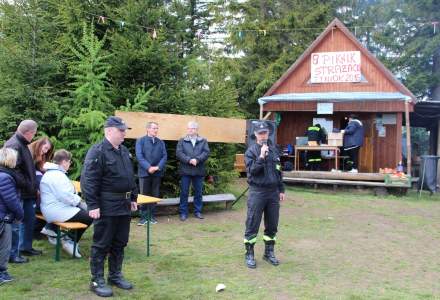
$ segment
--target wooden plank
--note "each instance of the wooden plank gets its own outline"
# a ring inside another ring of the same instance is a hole
[[[377,187],[398,188],[408,188],[411,186],[397,185],[389,185],[382,182],[357,181],[343,180],[316,179],[306,178],[283,178],[284,183],[285,182],[296,183],[308,183],[317,184],[340,185],[363,186],[373,187]]]
[[[74,186],[77,193],[80,193],[81,192],[81,188],[80,183],[79,181],[72,181],[72,183]]]
[[[363,116],[361,120],[363,124],[364,128],[365,135],[364,140],[364,145],[360,148],[359,155],[359,164],[358,168],[360,172],[366,172],[371,173],[375,171],[373,166],[375,153],[374,150],[374,135],[375,125],[374,121],[375,121],[376,114],[368,114]]]
[[[162,199],[154,197],[144,195],[140,194],[138,194],[137,201],[138,204],[146,204],[157,203],[161,201]]]
[[[72,230],[80,229],[84,229],[88,227],[87,225],[79,222],[54,222],[52,223],[60,227],[61,229]]]
[[[70,230],[75,229],[82,229],[87,228],[87,225],[79,222],[54,222],[52,223],[63,229]],[[35,214],[36,218],[41,220],[46,221],[43,215],[41,214]]]
[[[301,171],[289,171],[287,172],[283,172],[283,178],[299,178],[322,179],[340,180],[361,181],[377,181],[384,182],[385,178],[385,174],[373,173],[359,173],[337,172]]]
[[[224,202],[228,202],[237,200],[233,194],[216,194],[214,195],[204,195],[202,199],[203,203]],[[158,203],[159,206],[176,205],[180,203],[180,199],[178,198],[167,198]],[[194,196],[193,198],[192,196],[188,198],[188,202],[191,203],[194,201]]]
[[[241,173],[246,171],[245,163],[244,154],[236,154],[235,159],[234,166],[234,170],[235,170]]]
[[[146,131],[145,127],[148,122],[153,121],[159,123],[159,137],[164,140],[177,140],[186,135],[187,125],[188,121],[195,121],[199,123],[199,134],[204,137],[210,142],[237,143],[245,143],[246,129],[246,119],[219,118],[202,116],[187,115],[167,114],[140,112],[130,112],[116,111],[115,115],[122,118],[132,129],[127,131],[126,138],[136,139],[145,135]]]

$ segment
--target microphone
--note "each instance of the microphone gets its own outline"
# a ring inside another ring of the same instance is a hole
[[[262,142],[262,146],[263,145],[267,146],[268,145],[268,141],[267,140],[263,140]],[[266,157],[268,155],[269,149],[267,149],[264,154]]]

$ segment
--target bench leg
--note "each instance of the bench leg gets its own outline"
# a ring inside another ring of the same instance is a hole
[[[77,245],[77,241],[76,243],[77,239],[77,230],[74,230],[74,246],[73,251],[72,258],[76,258],[75,256]]]
[[[231,201],[227,201],[226,200],[225,205],[226,210],[228,210],[232,209],[232,206],[233,202]]]
[[[60,255],[61,239],[61,230],[59,226],[58,225],[57,232],[57,237],[55,256],[55,261],[59,261],[60,259]]]
[[[149,207],[147,210],[147,257],[151,256],[150,255],[150,227],[151,215],[151,211]]]

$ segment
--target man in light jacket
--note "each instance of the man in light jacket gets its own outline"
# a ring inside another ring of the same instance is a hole
[[[192,121],[188,123],[187,130],[187,136],[179,140],[176,150],[176,155],[180,163],[179,166],[179,173],[181,176],[181,182],[180,187],[181,191],[180,196],[180,201],[179,212],[181,221],[185,221],[188,216],[188,200],[190,184],[192,183],[194,191],[194,216],[199,219],[203,219],[202,210],[202,201],[203,181],[205,176],[206,176],[205,163],[209,156],[210,150],[206,139],[198,135],[198,123]]]
[[[79,222],[90,226],[94,220],[88,214],[86,206],[76,192],[71,180],[67,177],[66,172],[69,170],[71,162],[71,153],[63,149],[54,152],[53,163],[46,163],[44,166],[46,171],[42,178],[40,185],[41,201],[40,208],[43,215],[48,223],[59,222]],[[74,234],[69,234],[69,238],[63,239],[62,244],[65,251],[73,256],[74,250],[73,241],[75,238]],[[76,242],[78,242],[87,228],[77,230]],[[75,256],[79,258],[81,256],[77,247],[75,251]]]

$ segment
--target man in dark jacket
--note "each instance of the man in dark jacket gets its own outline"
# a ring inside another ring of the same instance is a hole
[[[349,122],[346,128],[342,132],[344,133],[343,142],[344,152],[345,150],[349,157],[348,163],[351,163],[351,170],[348,172],[354,173],[358,173],[358,165],[359,149],[363,146],[364,134],[364,128],[362,122],[358,120],[356,115],[349,115]]]
[[[15,224],[12,225],[12,242],[9,263],[23,263],[29,261],[20,255],[20,253],[26,255],[41,255],[42,251],[37,250],[32,247],[35,218],[35,208],[37,196],[37,186],[35,166],[30,152],[27,145],[32,141],[37,131],[38,124],[32,120],[23,120],[17,128],[16,132],[3,146],[15,149],[18,153],[16,168],[17,175],[20,179],[17,183],[20,192],[23,205],[24,214],[23,223],[19,225]]]
[[[164,174],[164,170],[167,159],[167,153],[165,143],[157,137],[159,128],[158,122],[147,122],[147,132],[146,136],[139,138],[136,142],[136,156],[139,164],[138,169],[139,183],[141,191],[141,194],[154,197],[159,198],[160,194],[160,190],[161,180]],[[149,214],[151,224],[156,224],[157,222],[154,216],[154,212],[155,204],[149,204],[140,206],[141,218],[138,225],[145,225],[147,221],[147,210]]]
[[[194,214],[196,218],[203,219],[202,210],[202,200],[203,180],[206,175],[205,162],[208,158],[210,152],[207,140],[198,135],[198,125],[195,121],[188,122],[187,131],[187,136],[179,140],[176,150],[176,156],[180,162],[179,167],[179,173],[181,176],[181,182],[180,187],[181,191],[180,196],[180,203],[179,212],[181,221],[185,221],[188,216],[188,202],[189,190],[191,182],[194,190],[194,206],[195,210]]]
[[[275,266],[280,263],[274,254],[274,248],[278,226],[280,202],[284,200],[284,185],[282,181],[281,167],[279,155],[278,151],[268,138],[269,136],[269,128],[266,122],[262,121],[257,123],[255,128],[256,143],[250,146],[245,153],[245,160],[247,175],[247,179],[249,186],[249,194],[247,204],[247,210],[246,227],[244,237],[245,249],[246,247],[245,261],[248,268],[256,268],[256,263],[254,255],[254,249],[263,213],[264,211],[264,220],[265,228],[263,238],[265,245],[265,250],[263,259]]]
[[[131,211],[137,210],[137,188],[135,182],[131,156],[127,148],[122,145],[125,137],[127,126],[121,118],[112,116],[107,119],[105,126],[105,137],[102,142],[92,146],[87,153],[81,175],[81,190],[87,204],[90,217],[94,219],[94,231],[90,259],[90,264],[92,277],[90,287],[93,292],[99,296],[104,297],[112,296],[112,290],[104,281],[104,265],[107,254],[109,254],[108,261],[109,272],[108,277],[108,283],[123,289],[132,289],[133,285],[124,279],[122,272],[122,266],[124,255],[124,249],[128,242],[131,216]]]

